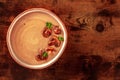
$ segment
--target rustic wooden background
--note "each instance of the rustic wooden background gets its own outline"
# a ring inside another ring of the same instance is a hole
[[[120,0],[0,0],[0,80],[120,80]],[[9,26],[12,21],[18,14],[27,9],[32,8],[37,8],[35,7],[42,8],[40,7],[45,8],[50,10],[58,15],[62,20],[65,24],[68,32],[68,43],[66,49],[61,57],[56,63],[49,67],[45,69],[41,70],[33,70],[22,67],[15,63],[9,54],[6,43],[6,33]]]

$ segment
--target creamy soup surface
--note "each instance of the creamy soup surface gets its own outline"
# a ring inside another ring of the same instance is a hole
[[[56,20],[49,15],[44,13],[36,12],[32,13],[30,13],[24,16],[17,21],[12,31],[11,40],[11,42],[13,50],[14,51],[16,56],[22,61],[28,64],[34,64],[34,65],[38,64],[42,64],[49,61],[55,57],[59,51],[62,45],[63,41],[60,41],[60,45],[56,45],[55,43],[50,43],[50,45],[48,45],[52,36],[56,36],[58,38],[60,36],[64,37],[63,36],[63,34],[62,29]],[[52,26],[53,27],[49,29],[53,32],[49,33],[49,30],[48,32],[44,32],[44,29],[46,29],[46,23],[48,22],[52,23]],[[61,33],[59,34],[55,34],[52,28],[53,28],[56,27],[54,26],[58,26],[60,30],[61,28]],[[38,54],[40,54],[41,50],[44,50],[42,51],[46,53],[42,55],[44,56],[43,57],[39,59],[36,59]],[[47,52],[45,51],[47,48],[54,49],[52,52],[52,50]],[[50,34],[49,35],[50,36],[44,37],[44,33]],[[43,58],[46,57],[45,59]]]

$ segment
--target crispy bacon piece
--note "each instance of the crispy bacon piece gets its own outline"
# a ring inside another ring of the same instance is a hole
[[[49,41],[48,44],[49,46],[53,46],[58,47],[60,46],[61,42],[59,41],[57,36],[52,36]]]
[[[41,50],[41,48],[38,52],[38,56],[37,54],[36,59],[38,61],[42,60],[46,60],[48,58],[48,54],[45,50]]]
[[[52,34],[52,30],[46,27],[45,27],[43,31],[43,35],[46,39],[47,38]]]
[[[48,53],[52,53],[56,51],[55,48],[51,47],[47,47],[49,48],[46,48],[46,50]]]
[[[53,32],[56,34],[61,34],[61,30],[58,26],[54,26],[53,28]]]

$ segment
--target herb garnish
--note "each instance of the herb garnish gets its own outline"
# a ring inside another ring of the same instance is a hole
[[[64,41],[64,38],[60,36],[59,35],[58,40],[63,41]]]
[[[47,52],[43,52],[42,56],[44,57],[48,57],[48,53]]]
[[[46,22],[46,27],[50,29],[52,28],[52,23],[50,22]]]

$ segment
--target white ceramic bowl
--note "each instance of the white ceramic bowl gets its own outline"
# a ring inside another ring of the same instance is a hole
[[[33,9],[29,9],[19,14],[13,21],[9,27],[7,34],[7,38],[5,39],[7,39],[7,43],[8,49],[12,58],[20,65],[27,68],[34,69],[42,69],[47,67],[51,65],[56,62],[63,52],[66,46],[67,42],[67,32],[65,26],[62,21],[61,21],[59,17],[58,17],[52,12],[48,10],[41,8],[31,8]],[[38,65],[31,65],[24,62],[21,62],[23,61],[19,59],[15,54],[16,54],[12,48],[11,39],[11,33],[13,29],[14,26],[15,28],[14,24],[15,26],[16,22],[24,16],[30,13],[34,13],[32,12],[40,12],[41,14],[41,12],[49,15],[53,17],[58,23],[61,27],[63,31],[64,35],[64,41],[60,50],[56,56],[51,60],[45,63]]]

